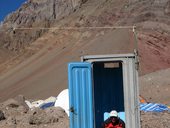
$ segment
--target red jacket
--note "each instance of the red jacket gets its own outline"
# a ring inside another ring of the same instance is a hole
[[[113,125],[112,118],[114,117],[110,117],[110,118],[106,120],[102,126],[102,128],[125,128],[125,124],[124,121],[119,118],[116,118],[116,121]]]
[[[106,123],[105,128],[123,128],[123,126],[124,125],[120,124],[113,126],[113,124],[111,123],[108,124],[107,125]]]

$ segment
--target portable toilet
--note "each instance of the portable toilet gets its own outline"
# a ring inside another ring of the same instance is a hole
[[[105,112],[110,112],[111,110],[115,110],[122,114],[124,113],[126,128],[140,128],[140,119],[138,93],[138,75],[137,62],[136,55],[132,53],[133,54],[121,54],[105,55],[101,55],[83,56],[81,62],[75,62],[69,63],[68,68],[69,85],[70,121],[70,128],[100,128],[103,122],[104,122],[104,118]]]

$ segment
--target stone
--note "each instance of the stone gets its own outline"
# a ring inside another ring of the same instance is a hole
[[[28,111],[29,109],[28,105],[25,103],[25,97],[22,95],[18,95],[18,96],[14,98],[18,103],[20,106],[24,106],[21,108],[26,109],[23,111]]]
[[[5,107],[16,108],[18,108],[20,106],[18,102],[14,99],[10,99],[8,100],[3,103]]]
[[[52,107],[50,108],[45,109],[47,110],[42,110],[38,108],[37,108],[32,111],[31,112],[29,119],[29,124],[34,125],[48,124],[62,122],[64,120],[68,120],[68,116],[67,115],[63,109],[59,107]]]
[[[0,110],[0,121],[3,120],[5,120],[6,119],[3,112]]]

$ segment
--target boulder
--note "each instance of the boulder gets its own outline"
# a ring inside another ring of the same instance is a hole
[[[23,106],[25,109],[26,110],[27,110],[28,112],[29,108],[25,101],[26,100],[24,96],[22,95],[18,95],[18,96],[14,98],[14,99],[18,102],[19,106]]]
[[[6,101],[2,104],[7,108],[9,107],[12,108],[18,108],[20,106],[19,102],[14,99],[10,99]]]
[[[0,110],[0,121],[3,120],[5,120],[6,119],[3,112]]]
[[[48,124],[58,122],[59,119],[52,116],[51,116],[45,112],[45,111],[38,108],[37,108],[33,110],[31,116],[30,114],[29,123],[31,125],[35,125]]]
[[[53,107],[49,108],[45,109],[47,110],[43,110],[39,108],[35,108],[34,110],[30,112],[29,123],[31,125],[40,125],[57,123],[64,122],[68,122],[68,117],[64,110],[62,108],[58,107]],[[67,121],[64,121],[65,120]]]

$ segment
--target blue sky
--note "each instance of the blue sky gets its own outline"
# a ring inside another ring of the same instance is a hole
[[[14,11],[20,7],[20,5],[26,1],[28,0],[0,0],[0,21],[2,21],[5,17],[6,15],[13,11]]]

